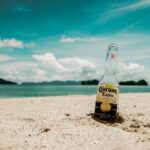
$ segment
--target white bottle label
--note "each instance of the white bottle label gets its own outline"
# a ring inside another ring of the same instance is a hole
[[[118,86],[110,84],[105,84],[107,85],[99,85],[97,91],[96,101],[99,102],[101,102],[100,109],[102,112],[107,112],[111,111],[112,107],[111,109],[111,104],[116,104],[117,106],[118,101],[119,91]]]

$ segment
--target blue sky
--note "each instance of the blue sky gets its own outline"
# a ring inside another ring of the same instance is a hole
[[[1,0],[0,3],[0,77],[20,82],[27,81],[59,80],[81,80],[86,79],[99,78],[103,72],[103,68],[104,60],[108,44],[115,41],[119,46],[118,80],[127,80],[131,79],[138,80],[143,78],[150,83],[149,75],[150,77],[150,43],[149,45],[150,37],[150,0],[100,0],[22,0]]]

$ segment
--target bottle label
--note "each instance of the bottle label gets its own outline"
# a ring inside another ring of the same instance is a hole
[[[118,86],[110,84],[105,84],[107,85],[102,85],[98,86],[96,100],[95,113],[99,115],[100,115],[100,118],[102,115],[102,118],[114,118],[116,115],[117,109],[118,97],[119,93]]]

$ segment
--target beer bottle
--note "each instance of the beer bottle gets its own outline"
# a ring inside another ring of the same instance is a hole
[[[117,44],[113,43],[111,43],[108,47],[108,49],[105,62],[104,74],[102,78],[99,82],[97,90],[96,100],[95,109],[95,113],[94,115],[96,118],[108,120],[115,120],[117,112],[117,108],[119,92],[119,85],[116,79],[117,65],[117,54],[118,48]]]

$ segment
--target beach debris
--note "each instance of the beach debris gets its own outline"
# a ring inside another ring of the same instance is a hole
[[[144,131],[141,133],[146,134],[148,133]]]
[[[42,134],[43,133],[49,132],[51,129],[49,128],[43,128],[45,129],[40,129],[42,130],[38,135]]]
[[[36,121],[32,118],[24,118],[20,119],[28,122],[34,122]]]
[[[144,114],[142,113],[138,113],[137,116],[144,116]]]
[[[47,148],[47,145],[41,145],[42,148]]]
[[[94,114],[95,113],[89,113],[85,115],[88,116],[92,116],[93,118]]]
[[[122,126],[119,127],[125,131],[130,132],[137,132],[142,134],[146,134],[144,135],[148,134],[147,130],[148,132],[147,128],[150,128],[150,126],[149,122],[143,122],[137,119],[133,118],[127,118],[125,122],[124,122]]]
[[[140,126],[136,121],[133,125],[133,123],[129,126],[132,128],[140,128]]]
[[[40,132],[42,133],[50,131],[50,128],[46,128],[42,130],[44,131]]]
[[[150,128],[150,123],[147,123],[142,125],[145,127],[146,127]]]
[[[96,140],[90,144],[97,144],[101,142],[99,140]]]
[[[68,113],[64,114],[65,116],[69,117],[70,115],[71,114]]]

